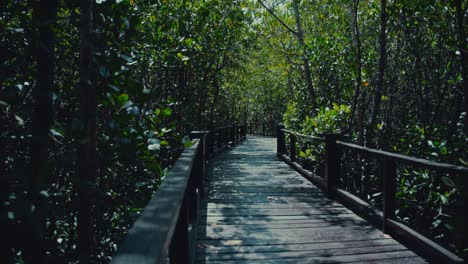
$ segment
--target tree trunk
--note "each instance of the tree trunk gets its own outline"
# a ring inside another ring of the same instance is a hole
[[[295,16],[296,24],[296,33],[301,51],[301,55],[303,60],[304,70],[304,77],[306,81],[307,88],[310,98],[311,102],[312,112],[315,112],[317,100],[313,85],[312,83],[311,72],[309,65],[309,61],[306,52],[306,48],[304,40],[299,9],[298,0],[294,0],[292,1]]]
[[[81,10],[80,27],[80,54],[79,71],[80,77],[79,84],[80,106],[80,119],[83,129],[82,136],[79,140],[79,149],[78,174],[80,179],[78,188],[79,192],[78,234],[78,250],[80,263],[90,263],[91,249],[93,248],[92,237],[92,223],[91,219],[92,213],[92,190],[94,181],[97,175],[96,152],[96,126],[97,98],[96,87],[93,83],[92,75],[95,74],[92,59],[92,34],[93,18],[94,0],[80,1]]]
[[[372,147],[374,142],[372,138],[374,134],[375,124],[376,126],[376,120],[380,110],[381,98],[384,90],[384,86],[386,62],[386,29],[387,17],[386,10],[387,0],[381,0],[380,26],[379,43],[380,47],[379,69],[379,74],[377,88],[374,94],[373,103],[373,107],[370,120],[367,131],[367,143]]]
[[[464,101],[464,110],[465,114],[464,119],[464,125],[465,133],[468,133],[468,53],[466,39],[466,34],[464,28],[464,18],[466,6],[464,8],[462,5],[463,0],[455,0],[454,2],[456,10],[457,37],[457,43],[458,49],[460,53],[459,55],[462,73],[462,87],[459,88],[460,92],[463,93]]]
[[[56,21],[56,6],[57,4],[55,0],[49,0],[41,3],[32,1],[34,20],[37,25],[38,33],[35,46],[35,56],[37,60],[37,85],[33,87],[34,108],[32,118],[31,167],[31,177],[30,188],[31,206],[37,207],[34,212],[28,212],[25,220],[28,237],[26,242],[25,257],[26,263],[40,263],[45,262],[45,244],[42,238],[43,231],[45,225],[43,217],[45,208],[46,198],[39,193],[46,188],[47,180],[49,176],[49,151],[48,147],[49,139],[49,133],[53,120],[52,92],[54,84],[54,40],[55,36],[52,26]]]
[[[351,108],[350,126],[356,116],[356,121],[358,136],[358,144],[363,145],[364,141],[364,117],[365,111],[363,107],[360,103],[361,94],[362,78],[361,46],[359,26],[358,23],[358,16],[359,0],[352,0],[351,12],[352,20],[351,26],[352,34],[352,46],[355,51],[355,59],[356,75],[355,86],[356,84],[355,92]]]

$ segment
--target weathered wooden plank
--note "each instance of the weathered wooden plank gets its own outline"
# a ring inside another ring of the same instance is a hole
[[[296,203],[263,203],[257,204],[221,203],[207,203],[202,205],[202,208],[209,209],[231,209],[235,210],[242,209],[317,209],[317,205],[315,202],[314,204],[308,203],[302,203],[298,202]],[[343,208],[343,206],[336,202],[330,201],[325,201],[319,204],[328,208]],[[317,200],[320,201],[322,200]]]
[[[338,214],[333,216],[327,215],[315,215],[313,218],[309,216],[302,215],[294,216],[228,216],[212,216],[204,217],[200,220],[200,224],[213,223],[221,223],[225,224],[230,223],[240,224],[257,223],[280,223],[298,221],[308,221],[312,219],[320,219],[325,220],[339,224],[342,222],[351,221],[350,218],[354,221],[359,218],[353,214]]]
[[[331,249],[313,249],[297,251],[286,251],[264,252],[242,253],[225,253],[221,254],[217,253],[207,254],[201,254],[197,255],[197,259],[202,260],[214,260],[218,261],[223,260],[253,260],[251,261],[260,260],[272,259],[291,258],[310,258],[327,256],[331,256],[335,257],[339,256],[354,255],[369,254],[373,253],[378,254],[384,254],[397,252],[401,254],[405,254],[407,256],[417,256],[400,244],[393,244],[391,245],[369,246],[361,246]]]
[[[285,215],[291,215],[289,216],[298,215],[320,215],[327,214],[331,215],[347,213],[351,213],[351,211],[345,208],[341,207],[331,207],[327,208],[270,208],[251,208],[229,209],[206,209],[200,210],[200,215],[211,215],[234,216],[238,216],[251,215],[262,216]]]
[[[325,198],[325,196],[321,193],[316,192],[310,189],[310,187],[304,186],[300,187],[288,188],[280,188],[260,186],[253,186],[245,187],[231,186],[227,186],[213,187],[210,190],[215,194],[249,194],[260,195],[264,193],[267,194],[274,194],[279,195],[292,194],[295,196],[296,194],[300,195],[311,196],[311,195],[316,196],[320,196]]]
[[[335,227],[321,228],[286,229],[271,229],[265,228],[264,230],[257,232],[249,232],[248,230],[238,229],[209,229],[200,234],[200,239],[231,239],[260,242],[283,243],[298,241],[303,242],[309,242],[315,240],[327,240],[350,239],[362,239],[366,238],[370,239],[381,238],[385,236],[382,232],[371,227],[361,226],[346,227],[334,226]]]
[[[292,258],[268,259],[259,261],[245,260],[228,260],[212,261],[200,260],[196,263],[212,263],[235,264],[251,264],[252,262],[266,264],[308,264],[315,263],[313,264],[346,263],[351,263],[355,264],[359,263],[392,264],[423,264],[427,262],[411,253],[410,251],[408,255],[399,252],[381,254],[366,254],[346,256],[328,256],[324,257],[302,258]]]
[[[255,245],[235,246],[237,245],[226,246],[210,243],[210,241],[206,241],[207,244],[199,244],[197,248],[197,254],[206,254],[213,253],[217,254],[228,253],[252,253],[286,251],[301,251],[319,249],[335,249],[353,247],[367,247],[371,246],[394,245],[398,244],[396,241],[390,238],[381,238],[377,239],[352,240],[334,241],[316,241],[308,243],[273,244],[271,245]]]
[[[308,203],[315,204],[318,206],[323,206],[324,203],[329,203],[331,200],[324,200],[322,196],[311,197],[313,196],[306,197],[282,196],[268,195],[263,196],[253,196],[243,197],[235,199],[234,198],[230,199],[226,198],[222,199],[211,198],[211,199],[206,198],[203,202],[213,203],[236,204],[285,204],[304,203]]]
[[[212,193],[208,194],[208,201],[211,199],[233,199],[242,200],[252,198],[284,197],[289,197],[298,199],[305,198],[316,197],[325,198],[326,196],[322,194],[316,193],[310,192],[312,193],[288,193],[266,192],[251,192],[253,193],[246,192],[242,193],[228,192],[220,192],[216,193]]]

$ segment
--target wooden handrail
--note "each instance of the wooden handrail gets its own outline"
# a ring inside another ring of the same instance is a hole
[[[165,178],[157,191],[142,212],[120,246],[112,261],[113,264],[134,263],[138,264],[149,263],[166,263],[168,258],[170,263],[192,263],[195,250],[194,239],[189,238],[196,235],[200,200],[204,193],[204,185],[206,173],[206,162],[216,153],[227,147],[236,145],[246,139],[247,128],[245,124],[233,125],[215,128],[210,131],[196,131],[191,133],[193,145],[185,149]],[[189,225],[193,227],[189,232]]]
[[[424,168],[436,171],[456,173],[461,173],[467,176],[468,172],[468,167],[454,165],[446,163],[439,162],[418,158],[412,157],[390,152],[369,148],[362,146],[358,145],[337,140],[336,142],[338,146],[351,150],[355,150],[364,154],[370,155],[375,158],[382,159],[387,159],[413,166]]]
[[[277,127],[277,156],[283,160],[327,193],[352,209],[357,213],[364,216],[374,223],[379,223],[384,232],[388,233],[402,240],[409,247],[431,260],[442,263],[463,263],[464,260],[401,223],[397,222],[395,218],[396,202],[396,193],[397,165],[402,164],[441,172],[462,174],[465,191],[468,187],[468,168],[445,163],[432,161],[365,147],[339,140],[340,134],[324,134],[324,138],[301,134],[290,130],[284,129],[284,125],[280,124]],[[341,153],[344,149],[355,151],[379,160],[379,173],[382,179],[383,208],[382,212],[378,212],[366,202],[337,186],[340,179],[341,161]],[[295,162],[296,136],[315,141],[325,142],[325,179],[318,177],[311,172],[304,169],[299,163]],[[466,210],[459,213],[460,223],[468,223]],[[285,134],[290,134],[290,154],[286,150]],[[461,235],[466,240],[467,232]]]
[[[177,226],[181,228],[188,223],[187,210],[188,200],[186,196],[187,189],[197,152],[201,146],[200,142],[195,142],[192,146],[184,150],[184,151],[164,180],[155,194],[136,221],[123,242],[112,262],[113,264],[134,263],[163,263],[170,248]],[[188,247],[188,244],[183,246]],[[187,252],[179,253],[186,254]]]
[[[295,137],[300,137],[308,139],[320,141],[325,142],[325,138],[321,137],[317,137],[315,136],[302,134],[300,133],[285,129],[282,129],[282,131],[288,134],[291,134],[297,136]]]

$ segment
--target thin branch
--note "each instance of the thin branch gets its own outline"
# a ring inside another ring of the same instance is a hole
[[[289,31],[295,35],[296,35],[297,37],[298,33],[290,27],[284,22],[269,8],[260,0],[257,1],[273,16],[273,17]]]

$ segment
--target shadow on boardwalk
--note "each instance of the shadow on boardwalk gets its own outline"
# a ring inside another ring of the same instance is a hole
[[[197,251],[197,263],[353,263],[357,262],[372,263],[426,263],[422,259],[394,240],[373,227],[346,208],[330,199],[318,189],[281,161],[277,160],[275,153],[276,146],[274,138],[249,137],[243,144],[218,156],[211,165],[208,177],[209,192],[203,201],[199,229]]]

